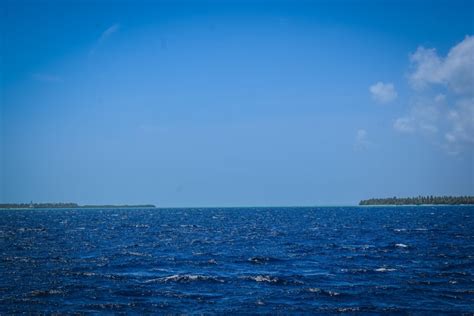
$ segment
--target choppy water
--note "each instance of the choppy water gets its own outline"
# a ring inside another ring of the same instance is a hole
[[[73,312],[200,313],[249,312],[254,313],[369,312],[447,312],[466,313],[474,311],[474,207],[387,207],[265,208],[213,209],[45,210],[0,211],[0,313],[31,312]]]

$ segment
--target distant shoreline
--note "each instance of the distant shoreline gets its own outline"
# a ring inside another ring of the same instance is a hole
[[[152,204],[127,205],[79,205],[76,203],[28,203],[30,204],[24,203],[4,203],[0,205],[0,209],[69,209],[73,208],[88,209],[106,209],[129,208],[156,208],[156,206]]]
[[[144,209],[167,210],[176,210],[211,209],[282,209],[289,208],[293,209],[324,208],[359,208],[367,207],[371,208],[384,207],[418,207],[441,206],[452,207],[457,206],[459,207],[474,206],[474,204],[375,204],[361,205],[354,204],[352,205],[323,205],[301,206],[221,206],[211,206],[207,207],[197,206],[181,207],[177,206],[169,207],[143,206],[90,206],[68,207],[40,207],[36,208],[32,207],[4,207],[0,205],[0,211],[12,210],[72,210],[74,209],[94,210],[128,209]]]
[[[359,206],[418,206],[427,205],[425,206],[439,205],[474,205],[474,196],[420,196],[416,197],[404,197],[400,198],[396,197],[386,198],[373,198],[365,200],[361,200],[359,203]]]

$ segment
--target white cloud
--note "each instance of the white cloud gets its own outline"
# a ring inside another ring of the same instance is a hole
[[[411,133],[415,131],[414,120],[412,117],[404,117],[396,119],[393,126],[395,130],[399,131],[397,132],[407,133]]]
[[[410,56],[410,60],[415,69],[409,78],[411,83],[413,87],[417,89],[421,89],[426,87],[428,83],[441,83],[441,77],[440,70],[442,63],[440,59],[437,54],[435,49],[426,49],[423,47],[418,47],[417,51]]]
[[[467,36],[462,42],[452,47],[446,57],[439,56],[435,49],[428,49],[420,47],[410,57],[413,69],[409,76],[409,80],[414,90],[414,102],[408,114],[395,120],[393,126],[396,131],[403,133],[418,133],[431,138],[433,142],[437,144],[447,152],[451,154],[458,154],[469,148],[473,149],[474,141],[474,36]]]
[[[465,98],[458,101],[453,110],[449,111],[447,116],[449,123],[450,128],[446,136],[451,142],[458,141],[474,144],[474,97],[472,98]]]
[[[368,148],[369,147],[371,143],[368,138],[368,132],[364,129],[358,129],[356,133],[354,148],[357,150],[364,150]]]
[[[388,103],[396,99],[398,94],[397,93],[393,84],[389,83],[377,82],[377,83],[369,87],[369,90],[374,100],[379,103]]]
[[[61,82],[63,81],[61,77],[60,76],[46,73],[34,73],[33,75],[32,73],[32,78],[38,81],[45,82],[50,82],[52,83],[57,82]]]
[[[433,100],[429,100],[422,98],[413,106],[410,112],[407,116],[396,119],[394,123],[394,128],[398,131],[404,133],[412,133],[416,131],[421,132],[425,134],[432,134],[437,133],[438,129],[437,124],[439,120],[440,116],[440,109],[442,105],[442,99],[436,98]]]
[[[440,57],[437,53],[436,49],[427,49],[423,47],[419,47],[410,57],[414,71],[412,73],[409,78],[414,88],[418,89],[422,89],[431,84],[436,84],[445,86],[454,93],[459,94],[465,94],[474,95],[474,36],[467,36],[463,41],[451,48],[449,52],[445,58]]]
[[[437,137],[438,140],[432,139],[449,153],[459,153],[468,147],[474,145],[474,98],[453,98],[452,102],[445,101],[445,98],[438,95],[432,99],[422,98],[413,106],[408,114],[395,120],[393,126],[396,131],[409,134],[417,133],[431,137]]]

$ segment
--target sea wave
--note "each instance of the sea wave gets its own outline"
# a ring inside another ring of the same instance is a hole
[[[402,243],[399,243],[395,244],[395,247],[403,248],[407,248],[409,246],[407,245]]]
[[[131,251],[127,251],[122,253],[125,255],[141,257],[151,257],[152,255],[147,253],[135,252]]]
[[[40,297],[54,295],[59,295],[64,294],[64,291],[57,289],[50,289],[48,290],[34,290],[29,293],[29,296],[36,297]]]
[[[246,276],[243,276],[239,278],[241,279],[259,282],[282,285],[293,284],[305,284],[302,281],[288,278],[286,277],[280,277],[269,275],[250,275]]]
[[[247,259],[247,261],[253,264],[267,264],[269,263],[283,261],[280,259],[271,257],[259,256],[254,256],[256,257],[251,257]]]
[[[278,283],[282,280],[276,277],[261,275],[256,275],[258,276],[253,276],[243,277],[243,279],[253,280],[257,282],[277,283]]]
[[[171,275],[169,276],[151,279],[145,281],[145,283],[167,283],[171,282],[182,283],[186,283],[202,281],[209,282],[217,282],[221,283],[224,282],[224,279],[218,277],[212,276],[201,275],[185,274],[174,274],[176,275]]]
[[[342,294],[339,292],[329,290],[325,290],[320,288],[308,288],[307,291],[313,293],[322,294],[320,295],[335,296],[339,296]]]
[[[381,267],[376,269],[373,271],[380,272],[392,272],[397,270],[393,268],[391,268]]]

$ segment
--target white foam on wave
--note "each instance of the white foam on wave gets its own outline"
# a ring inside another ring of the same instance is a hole
[[[251,276],[247,278],[255,281],[258,282],[265,282],[274,283],[278,282],[278,278],[269,276],[262,275],[259,275],[255,276]]]
[[[124,252],[125,255],[128,255],[142,257],[151,257],[151,255],[146,253],[142,253],[138,252],[128,251],[129,252]]]
[[[29,295],[34,297],[39,296],[46,296],[53,295],[64,294],[64,292],[60,290],[56,289],[52,289],[48,290],[34,290],[29,293]]]
[[[375,269],[376,272],[389,272],[396,271],[396,269],[392,268],[388,268],[383,267]]]
[[[358,307],[340,307],[342,308],[338,308],[337,311],[343,313],[352,312],[356,312],[360,311],[360,308]]]
[[[133,226],[136,228],[149,228],[150,226],[146,224],[137,224]]]
[[[180,282],[187,283],[185,282],[204,281],[212,281],[223,282],[223,280],[221,280],[215,277],[202,275],[182,274],[183,275],[177,274],[173,275],[170,275],[170,276],[152,279],[145,281],[145,283],[160,282],[166,283],[167,282]]]
[[[409,247],[408,246],[408,245],[402,243],[399,243],[395,244],[396,247],[405,248]]]
[[[243,279],[250,280],[257,282],[278,283],[281,280],[276,277],[273,277],[269,275],[255,275],[251,276],[244,276],[239,278]]]
[[[362,268],[350,269],[344,268],[339,270],[344,273],[350,273],[354,274],[361,273],[365,273],[369,270]]]
[[[308,291],[314,293],[318,293],[327,295],[332,296],[337,296],[341,295],[341,293],[329,290],[325,290],[318,288],[308,288]]]
[[[175,281],[186,280],[195,281],[199,279],[206,279],[208,278],[200,275],[170,275],[172,276],[165,277],[162,279],[164,282],[171,281]]]

